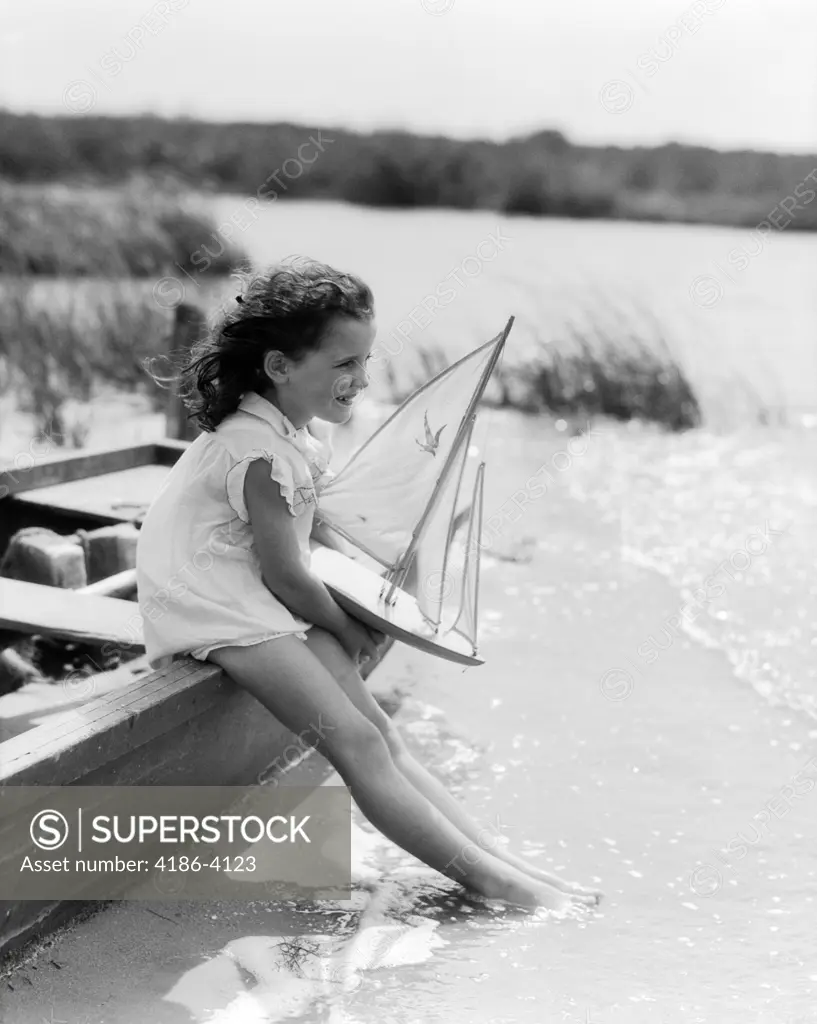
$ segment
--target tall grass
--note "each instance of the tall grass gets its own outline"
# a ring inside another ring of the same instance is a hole
[[[66,422],[64,409],[67,401],[90,402],[101,384],[124,390],[153,391],[144,368],[145,360],[166,352],[174,311],[162,308],[141,290],[127,284],[89,289],[39,287],[29,279],[0,279],[0,391],[13,394],[19,411],[33,415],[36,433],[50,435],[57,444],[80,447],[84,442],[87,431],[80,422],[71,426]]]
[[[652,422],[675,432],[699,426],[703,418],[699,399],[679,360],[674,356],[659,317],[641,302],[631,302],[626,310],[588,288],[583,307],[571,316],[561,316],[558,308],[540,312],[534,308],[514,328],[517,344],[508,348],[485,392],[486,404],[575,419],[604,415],[621,421],[638,420]],[[413,365],[397,369],[386,363],[385,378],[394,399],[403,401],[415,388],[452,362],[451,353],[437,343],[416,351]]]
[[[653,422],[675,432],[701,425],[702,414],[698,398],[683,368],[671,351],[660,322],[653,312],[642,304],[635,304],[627,314],[611,305],[601,306],[593,304],[552,330],[547,343],[538,344],[534,357],[507,371],[500,381],[502,403],[533,412],[547,410],[555,414],[579,416],[603,415],[624,421],[636,419]]]
[[[82,427],[66,425],[63,409],[67,400],[90,402],[100,386],[151,395],[158,410],[166,399],[145,371],[146,361],[166,355],[175,312],[156,305],[148,283],[83,282],[71,285],[0,278],[0,390],[14,390],[20,410],[34,415],[38,429],[62,435],[66,444],[82,445]],[[514,366],[502,366],[487,395],[491,402],[529,412],[547,412],[564,417],[608,416],[622,420],[641,419],[678,431],[700,425],[702,416],[698,399],[681,365],[673,356],[659,320],[649,309],[634,307],[625,313],[598,301],[558,325],[551,322],[546,329],[528,323],[529,342]],[[386,363],[375,396],[385,401],[401,401],[419,385],[447,366],[454,354],[429,344],[417,349],[415,365]]]
[[[99,384],[130,390],[145,387],[144,359],[164,352],[173,314],[149,294],[154,281],[162,277],[182,278],[185,270],[199,289],[249,261],[242,251],[223,243],[207,210],[198,208],[190,195],[177,190],[159,190],[149,182],[134,179],[121,188],[81,188],[62,185],[13,185],[0,181],[0,392],[13,392],[19,411],[34,415],[37,432],[47,431],[59,443],[82,445],[85,435],[81,424],[67,425],[63,411],[67,401],[90,402]]]
[[[640,343],[632,343],[624,350],[612,342],[602,351],[580,336],[573,336],[576,351],[562,352],[555,350],[546,358],[529,367],[525,375],[524,397],[513,404],[529,411],[547,410],[556,414],[589,416],[602,415],[625,421],[636,419],[653,422],[675,432],[699,426],[702,418],[698,401],[683,371],[666,351],[657,352]]]
[[[18,185],[0,181],[0,274],[111,278],[157,278],[183,270],[196,274],[204,265],[208,274],[228,273],[247,260],[243,252],[221,240],[210,217],[182,194],[164,192],[136,179],[121,188],[78,188],[65,185]]]

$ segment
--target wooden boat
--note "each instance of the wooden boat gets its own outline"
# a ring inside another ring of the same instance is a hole
[[[109,692],[93,695],[93,679],[72,699],[0,744],[0,788],[18,786],[117,785],[244,785],[259,782],[294,739],[271,715],[259,715],[257,701],[225,677],[217,667],[186,658],[167,669],[144,674]],[[188,443],[167,440],[123,448],[74,452],[34,460],[29,467],[0,472],[0,556],[17,530],[38,525],[63,535],[136,521]],[[76,592],[0,577],[0,648],[7,648],[26,632],[73,640],[105,639],[133,656],[141,650],[135,591],[135,573],[126,570],[90,584],[81,598]],[[0,957],[47,932],[84,907],[76,902],[0,901]]]

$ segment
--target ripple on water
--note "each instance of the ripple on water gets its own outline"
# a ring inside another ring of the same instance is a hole
[[[627,563],[659,573],[679,588],[679,626],[666,626],[670,634],[679,629],[697,643],[723,651],[739,678],[751,685],[763,699],[817,717],[817,665],[812,652],[817,643],[817,557],[813,540],[817,494],[817,435],[796,430],[771,434],[749,429],[722,437],[696,430],[680,436],[655,432],[605,432],[603,445],[595,446],[571,469],[571,478],[603,512],[617,507],[621,525],[621,558]]]

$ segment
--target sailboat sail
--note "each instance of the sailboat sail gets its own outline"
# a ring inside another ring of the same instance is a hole
[[[463,483],[473,472],[471,440],[479,401],[500,356],[513,322],[512,317],[501,334],[443,371],[407,399],[322,490],[317,514],[324,524],[382,565],[379,574],[335,551],[322,546],[312,553],[313,566],[338,601],[366,624],[431,653],[464,664],[481,664],[477,651],[477,604],[479,580],[479,540],[482,528],[484,461],[476,469],[471,503],[462,511]],[[413,560],[418,559],[416,597],[402,589]],[[464,545],[456,524],[467,516],[468,530]],[[444,605],[456,594],[459,606],[451,611]]]
[[[444,601],[454,590],[456,568],[452,562],[453,528],[457,514],[463,476],[466,466],[475,417],[471,417],[468,432],[460,446],[443,492],[439,497],[432,515],[424,531],[422,541],[417,550],[417,602],[424,616],[436,626],[440,626]]]
[[[483,493],[485,462],[479,464],[476,478],[464,554],[464,562],[461,580],[461,590],[459,611],[453,624],[450,628],[450,632],[458,633],[471,643],[476,652],[477,646],[479,578],[479,551],[480,537],[483,518]]]
[[[322,489],[318,515],[331,528],[388,569],[393,571],[416,543],[416,528],[427,518],[431,504],[441,496],[441,477],[447,485],[451,457],[456,458],[469,427],[469,422],[510,330],[510,322],[502,334],[457,361],[411,395],[353,456],[344,468]]]

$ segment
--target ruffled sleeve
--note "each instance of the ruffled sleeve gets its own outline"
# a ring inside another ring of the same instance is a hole
[[[293,464],[286,456],[263,449],[256,449],[247,454],[229,469],[226,479],[226,488],[229,505],[244,523],[250,523],[249,515],[244,496],[244,484],[247,470],[252,461],[263,459],[269,463],[270,478],[278,484],[292,516],[297,516],[311,504],[315,503],[314,487],[296,483],[296,470]]]
[[[336,475],[331,469],[327,468],[316,478],[314,486],[318,497],[326,486]]]
[[[316,494],[319,495],[328,482],[336,475],[329,467],[333,452],[330,426],[320,421],[312,421],[308,432],[309,436],[309,463]]]

